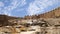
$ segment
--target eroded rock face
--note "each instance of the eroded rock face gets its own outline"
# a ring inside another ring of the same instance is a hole
[[[3,26],[8,25],[8,20],[6,16],[4,15],[0,15],[0,26]]]
[[[38,16],[38,17],[43,18],[59,18],[60,16],[60,7],[58,8],[56,8],[56,9],[46,13],[39,15]]]
[[[0,26],[11,26],[15,24],[13,23],[18,20],[14,20],[15,19],[19,19],[15,17],[11,17],[6,15],[0,15]],[[10,22],[11,20],[13,20],[15,21]],[[16,22],[16,23],[17,23],[18,22]],[[10,20],[10,21],[9,21],[9,20]]]

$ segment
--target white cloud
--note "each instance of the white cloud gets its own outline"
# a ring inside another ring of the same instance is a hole
[[[34,2],[30,3],[28,8],[27,9],[29,15],[33,15],[38,13],[42,13],[46,7],[47,8],[49,6],[51,6],[59,1],[57,0],[35,0]]]
[[[6,7],[5,6],[3,10],[0,10],[4,13],[1,14],[11,15],[12,10],[16,9],[18,6],[22,6],[26,4],[25,0],[10,0],[12,1],[10,5]],[[3,4],[3,3],[2,2],[2,4]]]
[[[0,7],[3,7],[4,5],[4,3],[2,2],[0,2]]]
[[[31,3],[30,4],[28,10],[28,14],[31,15],[35,14],[35,11],[37,11],[41,9],[35,5],[37,4]]]

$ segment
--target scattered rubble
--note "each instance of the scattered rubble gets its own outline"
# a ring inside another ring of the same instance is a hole
[[[24,20],[26,21],[23,25],[23,22],[20,24],[19,25],[17,24],[13,26],[4,26],[0,27],[0,32],[3,34],[33,34],[34,31],[34,34],[38,34],[36,33],[41,34],[46,34],[44,33],[49,34],[47,33],[51,34],[55,33],[53,34],[57,33],[57,32],[53,32],[53,31],[58,30],[58,32],[58,34],[59,34],[60,28],[59,24],[60,26],[60,18],[54,18],[56,19],[50,18],[48,19],[34,19],[36,20],[32,19],[31,21],[31,18],[29,22],[29,20]],[[32,22],[32,23],[31,24],[31,22]],[[28,26],[28,27],[27,28],[27,26]]]

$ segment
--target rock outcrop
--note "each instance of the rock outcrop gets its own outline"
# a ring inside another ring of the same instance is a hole
[[[14,25],[14,21],[17,21],[15,19],[21,19],[17,17],[11,17],[11,16],[7,16],[7,15],[0,15],[0,26],[8,26],[9,25],[9,26],[13,26]],[[14,20],[14,21],[13,21]],[[16,23],[17,23],[17,22]]]

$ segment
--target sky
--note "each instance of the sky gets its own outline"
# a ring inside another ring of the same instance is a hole
[[[0,14],[5,14],[6,15],[19,17],[24,17],[26,15],[31,15],[42,14],[52,10],[56,8],[60,7],[60,0],[0,0]]]

